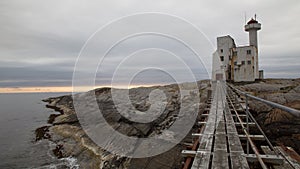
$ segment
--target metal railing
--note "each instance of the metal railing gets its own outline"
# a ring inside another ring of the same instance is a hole
[[[248,118],[250,117],[251,120],[254,121],[254,122],[266,140],[270,147],[277,156],[280,154],[288,163],[291,167],[296,169],[292,163],[280,152],[277,152],[274,148],[270,141],[265,134],[262,129],[248,109],[248,98],[251,98],[255,100],[259,101],[268,105],[274,108],[277,108],[289,113],[294,116],[296,117],[300,117],[300,111],[296,109],[292,108],[270,101],[262,99],[263,98],[256,97],[240,90],[233,87],[233,86],[227,84],[225,85],[231,89],[231,90],[236,92],[246,97],[246,105],[247,123],[247,129],[248,127]],[[248,145],[249,143],[247,141],[247,154],[248,152]],[[262,165],[263,168],[265,168],[264,164],[261,163],[261,161],[259,161]],[[251,145],[252,149],[254,148]],[[249,132],[249,128],[247,131]],[[241,107],[241,104],[240,105]]]
[[[290,114],[296,117],[300,118],[300,111],[296,109],[285,106],[274,102],[263,99],[249,94],[233,87],[232,86],[227,84],[228,88],[229,87],[233,90],[240,94],[245,96],[246,98],[250,98],[261,102],[266,104],[274,108],[277,108],[289,113]]]

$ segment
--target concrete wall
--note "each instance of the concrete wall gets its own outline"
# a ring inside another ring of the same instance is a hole
[[[217,80],[217,74],[219,74],[218,76],[220,77],[220,74],[224,74],[223,75],[223,80],[226,80],[225,75],[223,63],[220,60],[220,58],[218,53],[217,51],[213,53],[213,60],[212,64],[213,62],[212,69],[212,79],[213,81]],[[219,78],[218,80],[220,80]]]
[[[236,47],[235,43],[233,38],[228,35],[227,36],[219,37],[217,39],[217,50],[219,57],[223,57],[224,59],[224,61],[222,61],[220,60],[224,67],[225,75],[226,79],[229,79],[228,74],[228,70],[230,62],[231,54],[231,49],[235,47]]]
[[[233,48],[232,51],[232,52],[236,52],[237,56],[233,56],[233,58],[231,62],[232,67],[231,72],[232,70],[232,77],[235,82],[248,81],[253,81],[258,78],[259,78],[257,54],[257,50],[255,46],[244,46],[242,47]],[[246,51],[251,51],[250,53]]]
[[[252,46],[256,46],[256,48],[258,44],[257,35],[257,30],[250,30],[249,33],[249,45]]]

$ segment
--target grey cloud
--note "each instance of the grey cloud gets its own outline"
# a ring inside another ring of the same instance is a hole
[[[62,86],[71,85],[72,76],[72,72],[70,71],[62,71],[58,69],[54,70],[55,69],[35,68],[30,67],[24,68],[20,68],[14,67],[10,68],[6,67],[7,68],[0,68],[0,86],[5,87],[11,87],[32,86],[42,86],[46,85],[47,87],[47,84],[57,86]]]
[[[216,37],[229,34],[233,37],[238,45],[244,45],[248,43],[248,34],[243,30],[244,18],[244,13],[247,12],[247,19],[256,12],[259,20],[262,24],[262,29],[259,33],[260,67],[264,69],[267,77],[299,77],[300,49],[299,46],[300,26],[298,21],[300,16],[299,10],[300,6],[300,1],[296,0],[286,1],[282,0],[276,1],[270,0],[262,1],[258,0],[246,1],[231,0],[227,1],[214,0],[210,1],[199,0],[185,1],[181,0],[177,1],[170,0],[153,2],[136,0],[127,1],[86,1],[82,0],[68,1],[61,1],[57,0],[47,1],[29,0],[25,1],[9,0],[1,0],[0,5],[0,20],[1,24],[0,31],[0,86],[24,86],[71,85],[72,75],[78,53],[90,35],[102,26],[117,18],[139,12],[150,12],[154,11],[176,15],[186,19],[201,29],[212,43],[216,45]],[[105,60],[102,73],[97,74],[97,83],[108,83],[115,67],[128,53],[137,49],[151,46],[149,39],[142,39],[134,41],[128,41],[119,46],[118,50],[112,51]],[[176,43],[161,40],[152,45],[173,51],[181,55],[197,77],[199,79],[207,76],[201,64],[191,59],[191,54],[183,50]],[[150,71],[136,81],[141,84],[142,78],[145,83],[165,80],[170,82],[171,79],[159,77],[157,72]],[[180,70],[170,63],[168,67],[173,68],[174,72],[180,74]],[[154,21],[150,21],[156,26],[160,25]],[[127,68],[134,68],[134,63]],[[181,24],[175,27],[180,29]]]

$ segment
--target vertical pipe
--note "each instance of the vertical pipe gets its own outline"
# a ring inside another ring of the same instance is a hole
[[[246,123],[247,133],[249,133],[249,114],[248,111],[249,113],[248,108],[248,98],[246,95]],[[249,155],[249,141],[247,138],[247,155]]]
[[[236,95],[234,95],[235,103],[234,101],[234,106],[237,107],[238,100]],[[235,116],[235,120],[237,123],[238,119],[237,121],[237,116]]]

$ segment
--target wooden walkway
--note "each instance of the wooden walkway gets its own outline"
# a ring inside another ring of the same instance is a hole
[[[243,151],[235,125],[233,118],[230,112],[226,112],[225,109],[226,95],[222,89],[221,83],[216,83],[213,91],[213,98],[207,121],[205,127],[203,134],[200,139],[199,147],[195,158],[191,168],[193,169],[206,168],[216,168],[229,169],[229,165],[231,165],[230,169],[231,168],[249,168],[247,162],[246,158],[241,156]]]
[[[240,104],[241,101],[229,95],[220,81],[212,84],[212,98],[208,99],[209,106],[206,110],[206,113],[201,115],[206,119],[203,121],[199,122],[201,129],[200,133],[193,133],[193,136],[198,138],[193,147],[198,149],[188,150],[183,150],[182,154],[190,159],[186,160],[192,164],[188,164],[183,168],[200,169],[208,169],[212,168],[217,169],[248,169],[252,168],[250,164],[255,165],[261,164],[262,168],[267,168],[267,166],[271,166],[276,169],[282,167],[286,169],[293,168],[293,165],[288,161],[285,160],[289,157],[283,157],[273,151],[272,152],[268,146],[264,146],[257,148],[254,142],[258,141],[262,142],[266,140],[265,136],[260,134],[249,134],[249,126],[255,127],[255,121],[249,121],[249,115],[243,114],[239,114],[238,112],[245,109],[245,103]],[[294,168],[299,166],[294,163]],[[241,120],[247,118],[247,121]],[[264,154],[260,154],[259,152],[264,152]],[[246,133],[241,133],[242,130]],[[246,148],[245,147],[245,143],[247,143]],[[191,158],[193,159],[191,163]]]

